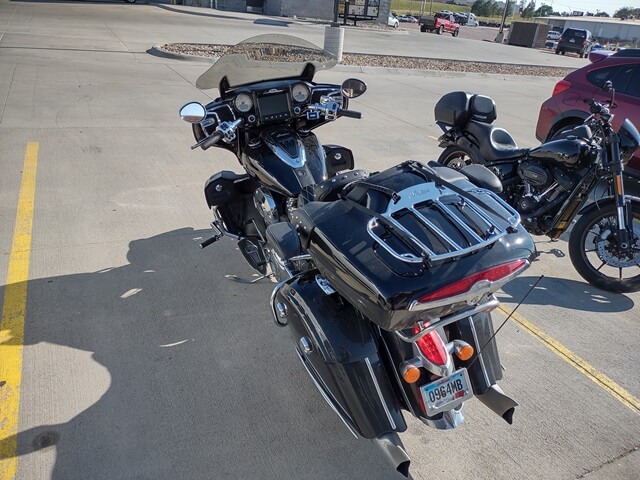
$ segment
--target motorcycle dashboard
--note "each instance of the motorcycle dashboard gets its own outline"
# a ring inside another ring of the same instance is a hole
[[[284,89],[272,88],[268,90],[255,92],[256,104],[257,110],[261,123],[275,121],[285,121],[290,119],[292,115],[291,108],[291,94],[290,89]]]

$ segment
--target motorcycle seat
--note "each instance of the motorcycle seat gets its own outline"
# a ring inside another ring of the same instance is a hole
[[[325,202],[337,200],[339,195],[346,186],[354,182],[368,178],[370,172],[362,170],[352,170],[346,172],[340,173],[321,182],[314,187],[313,194],[313,201],[318,201]]]
[[[488,124],[472,120],[467,123],[467,129],[478,141],[480,153],[484,160],[488,162],[504,161],[511,160],[525,156],[531,150],[527,148],[518,148],[516,143],[512,136],[504,129]]]

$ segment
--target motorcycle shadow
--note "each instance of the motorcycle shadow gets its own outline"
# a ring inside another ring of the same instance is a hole
[[[224,274],[252,275],[232,241],[223,240],[201,252],[197,239],[208,238],[209,232],[185,228],[130,242],[126,264],[93,272],[29,280],[19,434],[0,439],[0,459],[20,456],[18,468],[24,479],[39,471],[49,471],[52,480],[85,479],[129,479],[133,478],[180,479],[224,478],[229,479],[344,479],[365,478],[376,480],[402,477],[394,475],[373,444],[354,439],[322,399],[298,361],[286,331],[274,325],[268,304],[273,283],[263,281],[251,286],[225,281]],[[17,344],[9,332],[4,332],[5,345]]]
[[[583,281],[576,281],[567,279],[544,276],[524,301],[524,305],[533,305],[556,306],[574,310],[579,310],[591,312],[624,312],[632,309],[635,304],[633,300],[624,294],[606,292],[596,288]],[[521,276],[503,286],[502,291],[509,296],[498,296],[499,300],[505,302],[518,301],[524,297],[541,277]]]

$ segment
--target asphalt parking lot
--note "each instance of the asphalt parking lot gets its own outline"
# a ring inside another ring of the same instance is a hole
[[[301,36],[322,46],[323,26],[259,16],[144,4],[0,0],[0,271],[3,313],[0,335],[0,480],[141,479],[396,479],[374,445],[354,439],[322,399],[300,366],[287,336],[274,325],[267,305],[273,284],[240,285],[226,280],[225,275],[252,276],[232,241],[226,239],[203,251],[196,244],[208,234],[209,213],[201,191],[204,181],[217,170],[240,170],[231,154],[188,149],[193,142],[189,127],[178,119],[177,110],[191,99],[206,102],[217,92],[196,90],[195,79],[208,65],[158,58],[145,53],[153,45],[170,42],[234,43],[252,34],[278,32]],[[494,317],[498,327],[541,275],[545,275],[497,336],[506,375],[500,386],[520,402],[511,427],[474,400],[468,402],[465,424],[453,431],[433,431],[406,416],[410,428],[401,436],[413,461],[414,478],[549,479],[637,479],[640,468],[640,399],[638,294],[614,295],[592,288],[575,273],[568,259],[566,241],[550,242],[538,237],[541,258],[499,294],[504,306]],[[363,120],[342,119],[317,131],[322,142],[349,145],[360,168],[381,169],[408,159],[428,161],[438,156],[433,108],[440,95],[459,88],[492,96],[498,104],[498,124],[509,129],[521,146],[535,146],[534,128],[540,103],[548,97],[557,79],[465,74],[401,74],[366,69],[357,75],[368,83],[369,91],[350,106],[363,112]],[[345,39],[345,51],[427,53],[446,57],[514,61],[514,55],[527,63],[581,65],[585,61],[489,43],[420,33],[349,29]],[[320,73],[318,80],[337,83],[355,73],[347,68]]]

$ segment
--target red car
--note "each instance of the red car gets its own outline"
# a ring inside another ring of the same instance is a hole
[[[555,85],[552,96],[541,105],[536,130],[536,137],[541,141],[548,141],[565,129],[581,124],[589,115],[589,106],[582,101],[586,98],[592,98],[601,103],[610,98],[610,94],[603,92],[600,88],[606,80],[611,80],[615,89],[615,108],[611,109],[614,115],[613,126],[617,130],[626,117],[638,127],[640,127],[640,49],[628,49],[614,53],[602,51],[595,51],[590,54],[589,58],[592,63],[572,72]],[[633,176],[640,175],[640,150],[635,153],[626,167]]]

